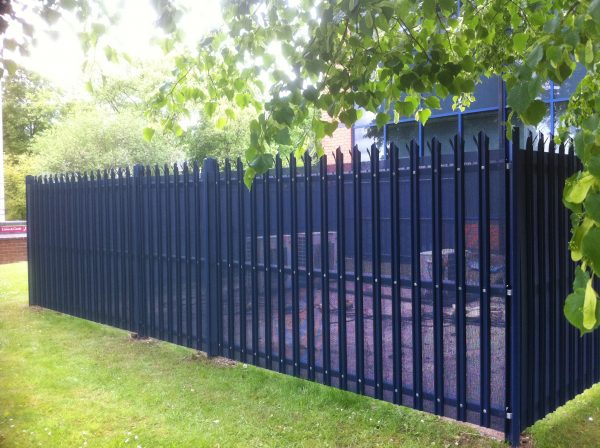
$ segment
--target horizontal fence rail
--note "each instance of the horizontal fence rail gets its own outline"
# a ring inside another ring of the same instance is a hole
[[[447,144],[434,139],[423,149],[413,142],[405,149],[390,145],[387,160],[381,160],[376,145],[369,150],[369,161],[363,163],[357,147],[345,155],[339,148],[331,160],[291,157],[288,165],[277,155],[274,169],[256,178],[250,191],[244,186],[242,162],[206,160],[203,165],[149,167],[27,178],[30,304],[62,312],[240,361],[505,432],[513,443],[521,430],[598,380],[598,334],[579,338],[561,315],[574,270],[568,254],[569,216],[559,201],[565,178],[577,168],[573,153],[539,136],[537,147],[531,134],[523,151],[519,148],[518,130],[511,146],[496,148],[484,133],[476,135],[476,151],[466,151],[464,142],[457,137]]]

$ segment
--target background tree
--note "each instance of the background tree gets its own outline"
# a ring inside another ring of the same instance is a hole
[[[31,158],[25,154],[13,157],[5,161],[5,198],[6,214],[7,220],[26,220],[26,215],[25,177],[32,173],[31,162]]]
[[[52,126],[67,111],[68,105],[61,103],[60,94],[49,82],[38,75],[22,68],[18,68],[13,74],[6,77],[2,84],[3,106],[3,138],[4,150],[6,206],[8,219],[25,219],[25,188],[24,179],[30,164],[29,159],[31,142],[40,133]]]
[[[185,143],[187,158],[200,161],[210,157],[218,160],[221,162],[228,158],[234,160],[239,157],[243,157],[244,153],[250,142],[250,131],[249,127],[250,121],[255,117],[242,114],[222,128],[217,128],[212,120],[208,120],[200,115],[196,123],[188,129],[183,138]]]
[[[32,173],[78,172],[114,168],[137,164],[155,164],[172,163],[184,158],[183,146],[171,135],[157,134],[151,142],[143,138],[143,130],[148,122],[141,114],[131,110],[124,110],[117,113],[110,113],[92,104],[82,104],[74,107],[66,118],[36,137],[32,145]]]
[[[61,93],[48,82],[35,73],[19,67],[13,75],[7,76],[2,85],[3,105],[3,140],[5,153],[11,156],[25,154],[32,139],[39,133],[50,127],[65,111],[67,107],[61,100]]]

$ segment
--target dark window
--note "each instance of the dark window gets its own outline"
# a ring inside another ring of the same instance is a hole
[[[410,144],[410,141],[414,139],[418,143],[418,124],[414,120],[409,122],[405,122],[393,124],[387,126],[387,142],[393,142],[399,149],[399,153],[400,157],[408,157],[408,151],[406,151],[406,147]]]
[[[499,139],[498,111],[493,111],[491,112],[471,113],[463,115],[463,136],[465,143],[465,151],[477,151],[477,146],[474,140],[480,131],[482,131],[490,138],[490,149],[498,149]]]
[[[452,148],[449,142],[458,133],[458,116],[453,116],[431,119],[427,122],[424,128],[424,145],[427,149],[427,143],[430,143],[433,137],[435,137],[440,141],[442,148],[442,153],[452,153]]]

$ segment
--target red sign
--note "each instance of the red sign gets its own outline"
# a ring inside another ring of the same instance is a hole
[[[27,231],[27,226],[25,225],[1,225],[0,228],[0,234],[9,234],[26,233]]]

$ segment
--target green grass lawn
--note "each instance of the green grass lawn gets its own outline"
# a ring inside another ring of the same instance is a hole
[[[220,364],[195,357],[193,351],[167,343],[131,341],[126,332],[46,310],[29,309],[27,305],[26,263],[0,266],[0,447],[96,447],[311,446],[494,447],[503,443],[484,438],[468,427],[443,420],[431,415],[249,366]],[[595,387],[532,428],[531,433],[537,447],[600,446],[600,387]]]

